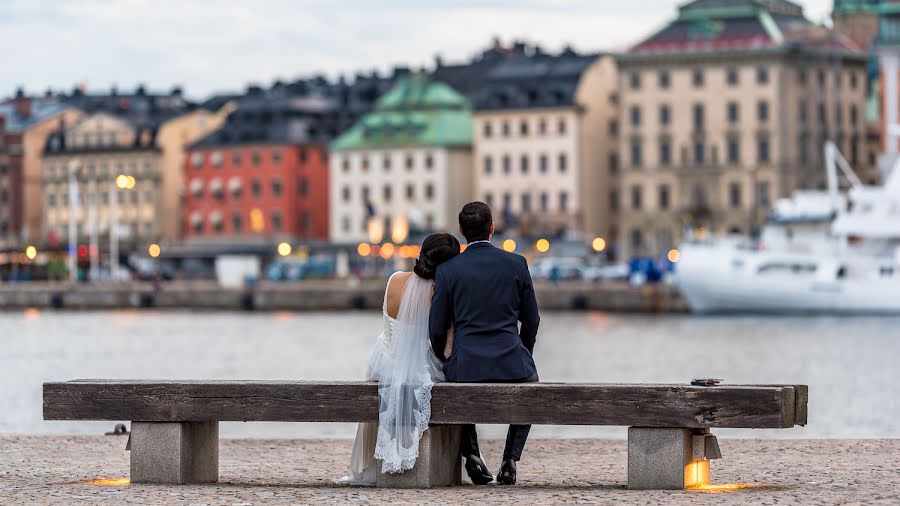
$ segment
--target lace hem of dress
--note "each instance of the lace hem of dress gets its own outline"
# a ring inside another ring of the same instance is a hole
[[[413,468],[419,455],[419,443],[424,432],[428,430],[431,412],[431,394],[433,383],[430,378],[419,387],[415,389],[415,397],[420,410],[413,410],[416,426],[412,435],[412,445],[404,448],[403,442],[398,437],[393,437],[388,428],[395,423],[393,414],[397,412],[396,408],[397,396],[390,396],[390,401],[386,410],[380,413],[381,419],[379,424],[377,440],[374,454],[376,459],[382,460],[382,473],[401,473]]]

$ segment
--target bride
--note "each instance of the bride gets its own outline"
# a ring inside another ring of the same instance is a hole
[[[452,234],[436,233],[428,236],[424,241],[413,272],[396,272],[388,280],[383,307],[383,328],[370,355],[367,371],[367,380],[379,382],[379,423],[359,423],[350,463],[350,474],[337,482],[342,484],[373,485],[376,480],[376,459],[381,461],[382,473],[398,473],[412,469],[418,456],[420,438],[428,426],[431,413],[430,405],[432,384],[445,380],[441,363],[432,351],[428,333],[428,324],[435,272],[438,265],[451,259],[460,253],[460,243]],[[448,335],[448,343],[443,355],[447,357],[452,347],[452,337]]]

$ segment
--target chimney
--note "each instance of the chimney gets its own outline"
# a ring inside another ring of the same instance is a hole
[[[23,119],[27,119],[31,117],[32,113],[32,102],[30,98],[25,95],[23,88],[19,87],[16,92],[14,100],[14,107],[17,115]]]

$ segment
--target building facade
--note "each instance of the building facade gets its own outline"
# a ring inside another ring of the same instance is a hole
[[[866,152],[866,57],[850,40],[826,28],[809,23],[798,5],[782,0],[769,2],[702,0],[683,5],[676,20],[618,57],[620,85],[619,151],[622,155],[618,189],[619,220],[625,254],[658,254],[678,244],[687,228],[701,233],[754,235],[759,231],[775,199],[790,195],[797,188],[825,188],[824,142],[834,141],[865,182],[877,181],[877,172]]]
[[[113,223],[118,223],[119,238],[123,245],[134,247],[159,240],[160,235],[161,169],[162,153],[155,141],[156,130],[151,127],[137,126],[124,119],[105,113],[93,113],[73,125],[62,123],[58,131],[49,136],[43,154],[42,180],[43,206],[43,221],[51,242],[65,243],[69,235],[70,213],[74,213],[75,234],[79,242],[86,243],[95,232],[98,240],[108,240]],[[133,178],[126,188],[119,188],[115,182],[120,175]],[[116,212],[114,216],[111,205],[116,198]]]
[[[330,164],[331,196],[330,229],[332,241],[338,243],[397,241],[397,227],[424,232],[434,230],[456,233],[459,208],[474,197],[472,175],[472,116],[468,100],[449,86],[424,76],[411,76],[400,80],[391,90],[378,100],[374,111],[366,115],[351,128],[332,143]]]
[[[22,227],[23,166],[23,152],[22,135],[7,128],[5,117],[0,114],[0,248],[5,248],[17,244],[18,235]]]
[[[512,56],[497,64],[490,72],[476,102],[474,144],[476,195],[501,213],[505,226],[527,235],[559,234],[566,231],[577,231],[590,237],[615,235],[614,211],[609,204],[612,172],[617,163],[615,129],[609,127],[618,119],[615,101],[617,81],[615,64],[610,56],[579,55],[570,50],[558,55],[549,55],[536,49],[529,53]]]

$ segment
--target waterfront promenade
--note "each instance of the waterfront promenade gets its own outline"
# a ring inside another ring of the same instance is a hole
[[[233,310],[252,309],[262,311],[285,310],[305,311],[359,309],[380,309],[383,300],[385,280],[353,281],[324,280],[284,283],[262,281],[251,288],[224,288],[212,281],[179,281],[164,283],[156,287],[151,283],[109,283],[87,284],[34,282],[28,283],[0,284],[0,309],[45,308],[98,310],[132,308]],[[534,286],[542,310],[588,309],[621,312],[686,312],[687,306],[674,287],[660,284],[634,288],[623,282],[594,283],[576,282],[553,283],[537,281]]]
[[[626,491],[626,445],[624,440],[590,439],[547,439],[530,441],[520,468],[520,485],[511,488],[470,486],[425,490],[408,490],[336,487],[330,482],[345,472],[352,440],[309,440],[224,439],[221,443],[220,484],[197,486],[127,485],[128,461],[124,436],[0,436],[0,504],[70,504],[76,502],[110,504],[367,504],[371,503],[392,504],[558,504],[562,503],[683,504],[895,504],[900,496],[900,476],[897,472],[900,439],[845,440],[827,439],[799,440],[762,440],[720,439],[723,458],[712,463],[713,484],[738,485],[686,491]],[[483,448],[491,467],[495,467],[503,442],[491,440]]]

